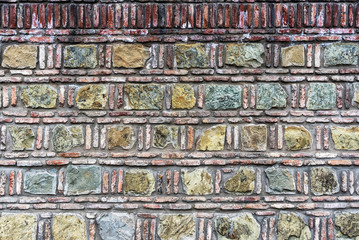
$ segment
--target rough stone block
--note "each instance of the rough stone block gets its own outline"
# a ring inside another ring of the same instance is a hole
[[[335,108],[336,104],[336,85],[333,83],[311,83],[310,86],[307,103],[307,109],[312,110],[322,110],[331,109]]]
[[[52,224],[52,232],[53,240],[87,240],[86,231],[86,225],[85,221],[82,216],[75,214],[57,214],[53,217]]]
[[[240,86],[230,85],[208,85],[205,89],[205,100],[206,108],[212,110],[219,110],[236,109],[240,107],[241,107],[242,94],[242,90]]]
[[[225,138],[225,134],[226,126],[224,125],[218,125],[220,126],[215,126],[208,129],[203,132],[205,133],[202,134],[197,142],[197,150],[204,151],[219,151],[224,149]]]
[[[180,214],[176,215],[164,215],[160,216],[160,222],[158,228],[158,234],[161,240],[191,240],[195,239],[196,235],[196,225],[195,220],[193,215],[187,214]]]
[[[256,109],[262,109],[281,108],[285,108],[287,104],[287,99],[288,95],[287,94],[283,88],[279,83],[274,83],[272,84],[258,84],[256,98],[257,99],[256,104]]]
[[[66,46],[64,50],[64,67],[69,68],[95,68],[97,65],[97,50],[95,45],[69,45],[71,46]]]
[[[264,52],[264,48],[262,44],[256,43],[247,43],[243,44],[227,44],[226,49],[226,64],[230,65],[234,65],[242,67],[252,67],[257,68],[261,66],[264,62],[262,56]]]
[[[13,150],[32,150],[34,146],[35,140],[35,136],[32,128],[28,126],[9,126],[9,130],[12,138],[13,144]]]
[[[187,84],[176,84],[173,89],[172,92],[172,108],[175,109],[191,109],[195,106],[196,102],[196,100],[193,87],[191,85]]]
[[[359,47],[357,44],[343,43],[335,43],[325,47],[324,54],[324,65],[326,66],[347,65],[357,65],[358,58],[359,52]]]
[[[301,150],[310,148],[312,140],[311,141],[311,136],[309,132],[305,127],[301,126],[287,126],[285,129],[284,139],[285,139],[286,146],[287,150]]]
[[[101,167],[97,166],[73,166],[71,165],[67,167],[66,175],[65,194],[68,195],[94,194],[101,192]]]
[[[266,169],[265,172],[269,182],[269,188],[275,191],[280,192],[292,191],[295,190],[295,187],[293,175],[288,169],[284,169],[275,167],[271,167]]]
[[[53,170],[31,170],[24,173],[24,192],[25,192],[33,194],[41,194],[52,195],[56,194],[57,179],[57,175],[55,171]]]
[[[203,44],[175,44],[174,47],[176,62],[178,68],[203,68],[208,67],[208,63],[209,59],[206,49],[206,46]]]
[[[311,231],[307,224],[304,222],[303,218],[293,213],[280,213],[279,216],[277,227],[277,239],[280,240],[295,239],[310,240],[312,236]]]
[[[9,68],[21,69],[30,68],[36,68],[37,60],[37,46],[33,45],[13,45],[6,47],[6,48],[3,53],[2,58],[2,67]]]
[[[144,85],[134,84],[126,84],[125,87],[126,99],[125,97],[126,104],[125,109],[142,110],[158,110],[162,109],[164,94],[163,88],[161,85],[153,84]]]
[[[20,96],[26,107],[35,108],[56,108],[57,97],[58,97],[56,90],[48,86],[40,85],[30,85],[22,88]]]
[[[124,149],[130,149],[133,147],[136,140],[135,135],[135,131],[133,127],[131,126],[117,126],[113,127],[110,127],[108,133],[108,145],[109,149],[114,149],[112,148],[120,147]]]
[[[90,84],[92,85],[87,85],[80,88],[77,93],[76,100],[77,107],[80,109],[88,110],[95,109],[103,109],[107,106],[106,105],[108,99],[107,90],[105,85],[100,85]]]
[[[242,150],[245,151],[266,151],[267,145],[267,129],[266,125],[245,125],[247,126],[242,126],[241,137]]]
[[[36,240],[37,226],[37,216],[34,214],[12,213],[2,213],[0,220],[0,240]]]
[[[331,195],[339,191],[339,185],[336,173],[331,168],[325,167],[319,167],[315,168],[311,168],[310,172],[311,186],[311,190],[314,195]]]
[[[336,126],[331,128],[331,132],[332,138],[334,142],[335,149],[344,150],[358,150],[359,148],[359,127],[338,127]]]
[[[152,194],[155,190],[155,181],[154,174],[148,170],[132,169],[127,171],[126,171],[125,175],[124,186],[125,192],[126,194],[135,195],[146,195],[148,196]]]
[[[120,45],[114,45],[113,48],[113,57],[112,59],[113,63],[113,67],[135,68],[140,68],[145,66],[146,62],[149,58],[150,56],[150,52],[148,48],[140,44],[124,44]]]
[[[193,171],[182,170],[182,174],[184,186],[187,195],[207,195],[212,193],[213,191],[212,175],[205,169],[201,168],[203,169],[197,169]]]
[[[176,126],[159,125],[154,127],[153,138],[153,147],[162,149],[166,147],[167,145],[171,144],[173,148],[177,148],[178,146],[178,127]]]
[[[305,49],[303,45],[295,45],[297,46],[285,47],[287,48],[282,48],[282,65],[283,67],[298,66],[304,66],[305,64],[305,59],[304,54]]]
[[[255,183],[255,179],[256,177],[255,172],[253,168],[247,168],[241,167],[234,176],[233,176],[225,182],[224,187],[228,192],[233,192],[239,194],[249,194],[253,192],[254,191]]]
[[[102,239],[107,240],[133,240],[135,233],[135,218],[133,214],[123,213],[106,213],[96,219],[99,229],[99,233]]]

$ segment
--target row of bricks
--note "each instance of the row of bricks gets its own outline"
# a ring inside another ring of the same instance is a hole
[[[106,28],[110,29],[127,28],[240,28],[281,28],[324,27],[359,27],[359,9],[356,3],[304,3],[283,4],[279,3],[273,4],[269,3],[253,4],[220,3],[216,4],[155,4],[130,3],[114,4],[65,4],[41,3],[39,4],[3,4],[1,10],[1,28],[23,28],[27,29],[60,28]]]

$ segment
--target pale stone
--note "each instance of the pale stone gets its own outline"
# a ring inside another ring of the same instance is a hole
[[[278,222],[277,227],[277,239],[280,240],[289,240],[287,239],[296,240],[310,240],[312,235],[310,230],[308,226],[301,217],[292,213],[284,214],[285,213],[280,213]]]
[[[266,151],[267,145],[267,129],[266,125],[245,125],[247,126],[242,126],[241,136],[241,140],[242,150],[245,151]]]
[[[333,83],[311,83],[310,86],[307,103],[307,109],[312,110],[327,110],[332,109],[336,107],[336,85]]]
[[[331,195],[339,191],[339,185],[336,173],[331,168],[325,167],[319,167],[315,168],[311,168],[310,173],[311,186],[311,190],[314,195]]]
[[[133,127],[131,126],[116,126],[110,128],[108,134],[108,145],[109,149],[112,149],[116,147],[120,147],[124,149],[130,149],[134,146],[135,140],[135,132]]]
[[[355,83],[353,84],[354,90],[353,103],[355,103],[359,104],[359,83]]]
[[[192,86],[188,84],[176,84],[173,89],[172,94],[172,108],[175,109],[191,109],[195,106],[196,102],[196,99],[194,94],[194,90]]]
[[[56,90],[48,86],[40,85],[30,85],[22,88],[20,96],[26,107],[37,108],[45,108],[47,109],[52,108],[56,108],[57,97],[58,97]]]
[[[224,187],[227,191],[231,192],[240,193],[252,193],[254,189],[255,185],[255,178],[256,178],[254,169],[252,168],[247,168],[241,167],[235,175],[225,182]]]
[[[195,220],[193,215],[187,214],[179,214],[177,215],[164,215],[160,216],[160,221],[158,229],[158,234],[161,240],[195,240],[196,236],[196,225]]]
[[[98,225],[100,237],[104,240],[133,240],[135,235],[135,219],[133,214],[123,213],[106,213],[100,217],[96,220]]]
[[[183,182],[185,189],[187,195],[207,195],[212,193],[213,191],[212,175],[205,169],[201,168],[202,169],[197,169],[193,171],[182,170],[182,174]]]
[[[30,193],[33,194],[45,194],[54,195],[56,194],[57,176],[56,172],[52,170],[31,170],[24,173],[24,192]]]
[[[359,213],[345,212],[343,213],[339,213],[335,214],[335,220],[334,220],[336,228],[337,228],[338,232],[336,237],[338,237],[335,239],[348,239],[348,238],[357,240],[359,236],[359,224],[358,226],[359,218]]]
[[[83,129],[81,125],[77,125],[79,126],[71,126],[69,129],[72,139],[72,143],[73,147],[79,146],[84,144],[84,140]]]
[[[32,150],[34,146],[35,140],[35,136],[33,131],[31,127],[27,126],[8,126],[13,142],[13,150]]]
[[[0,240],[36,240],[37,226],[37,216],[34,214],[12,213],[2,213],[0,220]]]
[[[76,100],[77,107],[80,109],[90,110],[91,109],[105,109],[108,98],[107,92],[106,85],[92,84],[91,85],[87,85],[80,88],[77,93]]]
[[[227,44],[226,49],[226,64],[230,65],[234,65],[244,67],[252,67],[257,68],[261,66],[264,62],[262,55],[264,54],[264,48],[263,44],[255,43],[244,43],[240,44]]]
[[[332,138],[334,142],[335,149],[344,150],[358,150],[359,148],[359,127],[333,127],[332,126],[331,131]]]
[[[205,87],[205,102],[206,108],[210,109],[211,110],[219,110],[236,109],[240,107],[241,105],[242,94],[242,90],[240,86],[234,85],[209,85]]]
[[[324,66],[348,65],[357,65],[357,61],[359,53],[359,48],[357,44],[343,43],[335,43],[325,47],[324,54]]]
[[[126,95],[125,98],[126,104],[125,109],[132,110],[161,110],[162,108],[164,96],[163,86],[156,84],[148,84],[144,85],[136,84],[125,84],[125,91]]]
[[[176,44],[175,43],[174,48],[176,63],[178,68],[203,68],[208,67],[208,63],[209,59],[208,55],[206,51],[206,48],[204,44]]]
[[[311,136],[309,132],[305,127],[301,126],[287,126],[285,129],[284,139],[285,139],[286,146],[287,150],[301,150],[310,148],[311,144]]]
[[[287,104],[287,99],[288,95],[287,94],[283,88],[279,83],[266,83],[264,84],[258,84],[257,88],[256,101],[256,109],[263,109],[265,110],[273,108],[285,108]]]
[[[64,51],[64,67],[71,68],[95,68],[97,65],[97,49],[95,45],[71,45],[69,46],[65,46]]]
[[[269,182],[269,186],[272,190],[281,192],[286,191],[291,191],[295,190],[294,180],[293,175],[289,170],[276,167],[266,168],[265,172],[268,178]]]
[[[178,127],[176,126],[159,125],[154,127],[153,140],[153,147],[162,149],[166,147],[167,145],[171,144],[173,148],[177,148],[178,146]]]
[[[127,194],[134,195],[143,195],[150,196],[155,190],[155,181],[154,174],[148,170],[135,169],[131,169],[127,171],[126,171],[125,175],[124,184],[125,193]]]
[[[113,56],[112,54],[113,67],[135,68],[139,68],[144,67],[146,62],[149,58],[150,56],[150,52],[148,48],[140,44],[124,44],[122,45],[114,45],[113,48]]]
[[[86,225],[85,221],[82,216],[75,214],[58,214],[53,217],[52,224],[52,232],[53,240],[87,240],[86,233]]]
[[[66,127],[65,125],[56,125],[56,126],[52,131],[52,147],[54,151],[59,152],[65,152],[69,150],[73,147],[73,139],[69,131]]]
[[[23,69],[26,68],[36,68],[37,60],[37,46],[35,45],[12,45],[5,48],[2,58],[2,67],[9,68]]]
[[[284,48],[282,48],[282,65],[283,67],[298,66],[303,66],[305,65],[305,61],[304,52],[305,49],[303,45],[295,45],[297,46],[292,46]]]
[[[197,150],[204,151],[220,151],[224,149],[225,139],[225,134],[226,126],[224,125],[218,125],[220,126],[215,126],[208,129],[204,131],[204,132],[201,136],[197,142]]]
[[[71,165],[67,167],[66,176],[65,191],[65,195],[70,195],[93,194],[97,194],[101,192],[101,175],[102,177],[101,171],[102,171],[100,166],[73,166]]]

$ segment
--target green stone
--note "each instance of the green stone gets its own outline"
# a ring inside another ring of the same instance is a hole
[[[34,146],[35,138],[34,133],[31,127],[27,126],[8,126],[12,138],[13,144],[13,150],[32,150]]]
[[[269,181],[269,186],[272,190],[281,192],[286,191],[291,191],[295,190],[294,179],[292,174],[289,170],[275,167],[270,167],[272,168],[267,168],[265,171],[267,177]]]
[[[247,168],[241,167],[235,175],[231,178],[225,182],[224,187],[227,191],[231,192],[242,193],[252,193],[254,189],[255,185],[255,178],[256,178],[254,169],[252,168]]]
[[[24,175],[24,192],[25,192],[33,194],[44,194],[55,195],[56,193],[57,180],[57,176],[55,171],[37,170],[29,170],[31,171],[27,171]]]
[[[97,166],[73,166],[71,165],[67,167],[66,175],[65,194],[68,195],[94,194],[101,193],[101,167]]]
[[[284,137],[286,145],[287,150],[301,150],[310,148],[311,144],[311,136],[309,132],[305,127],[301,126],[289,126],[285,128],[285,132]]]
[[[77,125],[79,126],[72,126],[69,128],[72,139],[72,143],[73,147],[79,146],[84,144],[84,140],[83,129],[81,125]]]
[[[176,84],[173,89],[172,94],[172,108],[175,109],[191,109],[195,106],[196,102],[196,100],[194,90],[192,86],[188,84]]]
[[[333,83],[311,83],[310,86],[307,103],[307,109],[312,110],[320,110],[331,109],[336,107],[336,85]]]
[[[2,56],[2,67],[16,69],[33,68],[31,69],[36,68],[37,60],[37,46],[35,45],[28,45],[22,44],[24,45],[11,45],[7,47],[6,48]]]
[[[336,173],[331,168],[325,167],[319,167],[315,168],[311,168],[310,172],[311,186],[311,190],[314,195],[330,195],[335,193],[338,192],[338,188],[339,186]]]
[[[150,196],[155,190],[155,181],[154,174],[151,172],[147,170],[133,169],[126,171],[125,175],[124,186],[125,192],[126,194],[135,195],[145,195]]]
[[[196,223],[193,215],[187,214],[179,214],[175,215],[163,215],[159,217],[160,221],[158,229],[158,234],[161,240],[194,240],[196,237]]]
[[[197,169],[195,170],[190,172],[186,170],[182,170],[182,174],[184,187],[187,195],[207,195],[212,193],[213,191],[212,175],[205,169]]]
[[[80,109],[88,110],[95,109],[105,109],[108,98],[107,92],[106,85],[92,84],[81,87],[77,93],[76,100],[77,107]]]
[[[120,147],[124,149],[130,149],[134,146],[135,140],[135,132],[133,127],[131,126],[114,126],[116,127],[112,127],[109,129],[108,138],[108,145],[109,149],[114,149],[112,148]]]
[[[267,129],[266,125],[245,125],[247,126],[242,126],[241,131],[241,140],[242,150],[245,151],[266,151],[267,147]]]
[[[246,43],[244,44],[227,44],[226,49],[226,64],[230,65],[234,65],[244,67],[252,67],[256,68],[260,67],[263,63],[264,61],[262,57],[264,53],[264,48],[262,44],[256,43]]]
[[[206,108],[212,110],[219,110],[236,109],[240,107],[241,107],[241,100],[242,90],[240,86],[232,85],[209,85],[205,87],[205,100]]]
[[[347,212],[345,213],[340,213],[335,215],[335,220],[334,220],[336,228],[340,231],[341,234],[352,239],[357,239],[359,236],[359,224],[358,226],[359,218],[359,214],[357,213],[353,213]],[[339,233],[338,235],[337,233],[337,239],[342,239]]]
[[[275,83],[269,84],[265,83],[267,84],[258,84],[256,98],[257,102],[256,103],[256,109],[262,109],[281,108],[285,108],[287,104],[287,99],[288,95],[287,94],[283,88],[279,83]]]
[[[87,240],[86,233],[86,223],[83,217],[77,214],[58,214],[53,217],[52,224],[52,232],[53,240]]]
[[[295,45],[297,46],[285,47],[287,48],[282,48],[282,65],[283,67],[298,66],[303,66],[305,65],[305,61],[304,52],[305,49],[303,45]]]
[[[150,52],[148,48],[140,44],[122,44],[120,45],[114,45],[113,50],[113,67],[135,68],[139,68],[144,67],[146,62],[149,58],[150,56]]]
[[[178,68],[204,68],[208,67],[208,63],[209,59],[208,55],[206,51],[206,46],[203,44],[175,44],[174,46],[176,63]]]
[[[2,213],[0,220],[0,240],[36,240],[37,226],[37,216],[34,214],[12,213]]]
[[[335,43],[326,47],[324,51],[324,66],[348,65],[357,65],[357,61],[359,53],[359,49],[357,44],[343,43]]]
[[[37,108],[45,108],[47,109],[52,108],[56,108],[57,97],[58,97],[56,90],[48,86],[40,85],[30,85],[22,88],[20,96],[26,107]]]
[[[95,45],[69,45],[71,46],[66,46],[64,50],[64,67],[71,68],[95,68],[97,65],[97,50]]]
[[[208,129],[204,131],[204,132],[200,137],[197,143],[196,149],[202,151],[220,151],[224,149],[225,140],[225,136],[226,126],[224,125],[218,125],[220,126],[215,126]]]
[[[287,239],[296,240],[310,240],[312,235],[310,229],[301,217],[295,214],[291,213],[285,214],[280,212],[277,227],[277,240],[289,240]]]
[[[359,127],[333,127],[332,126],[331,131],[332,138],[334,142],[335,149],[344,150],[358,150],[359,148]]]
[[[162,149],[166,147],[169,144],[171,144],[173,148],[177,148],[178,146],[178,127],[176,126],[159,125],[154,127],[153,140],[153,147]]]
[[[65,125],[57,125],[52,131],[52,147],[54,151],[59,152],[65,152],[69,150],[73,147],[73,139],[69,131],[66,127]]]
[[[125,109],[142,110],[161,110],[163,105],[164,93],[162,85],[152,84],[141,85],[139,84],[125,84],[125,90],[127,103]]]
[[[260,226],[252,214],[248,213],[239,213],[232,217],[228,216],[218,217],[216,220],[216,229],[218,233],[219,240],[234,240],[232,239],[241,240],[258,240],[260,235]]]

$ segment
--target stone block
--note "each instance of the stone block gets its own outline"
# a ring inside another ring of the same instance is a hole
[[[85,221],[83,217],[77,214],[57,214],[53,217],[52,222],[52,232],[53,240],[87,240],[86,231],[86,225]]]
[[[242,90],[240,86],[232,85],[209,85],[205,87],[205,104],[207,109],[214,110],[218,110],[237,109],[241,107],[242,94]]]
[[[110,127],[108,133],[108,145],[109,149],[114,149],[112,148],[120,147],[123,149],[130,149],[133,147],[136,140],[135,131],[133,127],[131,126],[116,126],[114,127]]]
[[[26,192],[32,194],[38,194],[55,195],[56,193],[57,179],[57,175],[55,171],[53,170],[31,170],[24,173],[24,192]]]
[[[187,84],[176,84],[173,89],[172,92],[172,108],[175,109],[191,109],[195,106],[196,102],[196,100],[193,87],[191,85]]]
[[[20,95],[21,99],[25,105],[26,107],[35,108],[46,108],[44,109],[56,108],[57,98],[58,96],[56,90],[48,86],[40,85],[28,85],[30,86],[23,87]]]
[[[225,140],[225,136],[226,126],[224,125],[218,125],[220,126],[215,126],[208,129],[204,131],[204,132],[200,137],[197,143],[196,149],[202,151],[220,151],[224,149]]]
[[[64,67],[69,68],[95,68],[97,65],[97,50],[95,45],[71,45],[69,46],[65,46],[64,53]]]
[[[241,127],[241,140],[242,150],[245,151],[266,151],[267,147],[267,129],[266,125],[246,125]]]
[[[197,169],[193,171],[182,170],[182,175],[184,187],[187,195],[207,195],[212,193],[213,191],[212,175],[205,169],[201,168],[202,169]]]
[[[224,187],[228,192],[233,192],[239,194],[249,194],[253,192],[254,190],[256,177],[255,172],[253,168],[249,168],[241,167],[234,176],[233,176],[225,182]]]
[[[252,67],[257,68],[261,66],[264,62],[262,55],[264,54],[264,47],[262,44],[256,43],[244,43],[240,44],[227,44],[226,49],[226,64],[230,65],[234,65],[242,67]]]
[[[194,240],[196,237],[196,225],[195,220],[193,215],[187,214],[178,214],[176,215],[164,215],[160,216],[160,221],[158,229],[158,234],[161,240]]]
[[[154,84],[143,85],[137,84],[125,84],[125,91],[126,95],[125,98],[126,104],[125,109],[140,110],[161,110],[163,105],[164,93],[162,85]]]
[[[311,141],[311,136],[309,132],[305,127],[301,126],[286,126],[285,129],[284,140],[285,138],[286,148],[288,150],[301,150],[310,148],[312,140]]]
[[[311,168],[310,173],[311,186],[311,190],[314,195],[331,195],[339,191],[339,185],[338,181],[337,176],[333,169],[326,167],[317,167],[315,168]]]
[[[327,110],[332,109],[336,107],[336,85],[333,83],[311,83],[310,86],[307,103],[307,109],[312,110]]]
[[[334,43],[324,48],[324,66],[328,66],[347,65],[357,65],[358,61],[359,49],[359,45],[355,44],[347,43]]]
[[[353,127],[355,126],[351,127],[332,127],[331,130],[331,135],[334,142],[335,149],[342,150],[358,150],[359,148],[359,127]]]
[[[279,83],[274,83],[266,84],[268,83],[264,84],[258,84],[257,88],[256,101],[256,109],[261,109],[265,110],[273,108],[285,108],[287,104],[287,99],[288,95],[287,94],[283,88]]]
[[[36,68],[37,60],[37,46],[33,45],[13,45],[6,47],[6,48],[3,53],[2,58],[2,67],[19,69],[32,68],[30,69]]]
[[[0,240],[36,240],[37,230],[37,216],[34,214],[12,213],[2,213],[0,220]]]
[[[113,67],[135,68],[140,68],[145,66],[146,62],[149,59],[150,55],[150,49],[140,44],[122,44],[120,45],[114,45],[113,48],[113,56],[112,54]]]
[[[203,44],[175,44],[174,46],[175,56],[177,67],[178,68],[204,68],[208,67],[208,63],[209,59],[206,49],[206,46]]]
[[[32,150],[34,147],[35,140],[35,136],[32,128],[28,126],[9,126],[9,130],[12,138],[13,144],[13,150],[17,151],[18,150]]]
[[[101,167],[97,166],[73,166],[71,165],[67,167],[66,176],[65,195],[70,195],[93,194],[97,194],[101,192],[101,180],[102,176],[101,171]]]
[[[124,184],[125,193],[131,195],[143,195],[150,196],[155,190],[155,181],[154,174],[148,170],[132,169],[131,169],[127,171],[126,170]]]
[[[103,109],[106,107],[107,99],[108,101],[107,89],[105,85],[93,84],[89,85],[87,85],[80,88],[77,93],[76,100],[77,107],[82,110]]]
[[[135,233],[135,218],[133,214],[123,213],[106,213],[96,219],[99,231],[99,234],[103,240],[133,240]]]
[[[304,57],[305,51],[305,47],[302,45],[295,45],[297,46],[292,46],[284,48],[282,48],[282,65],[283,67],[298,66],[305,66],[305,55]]]

